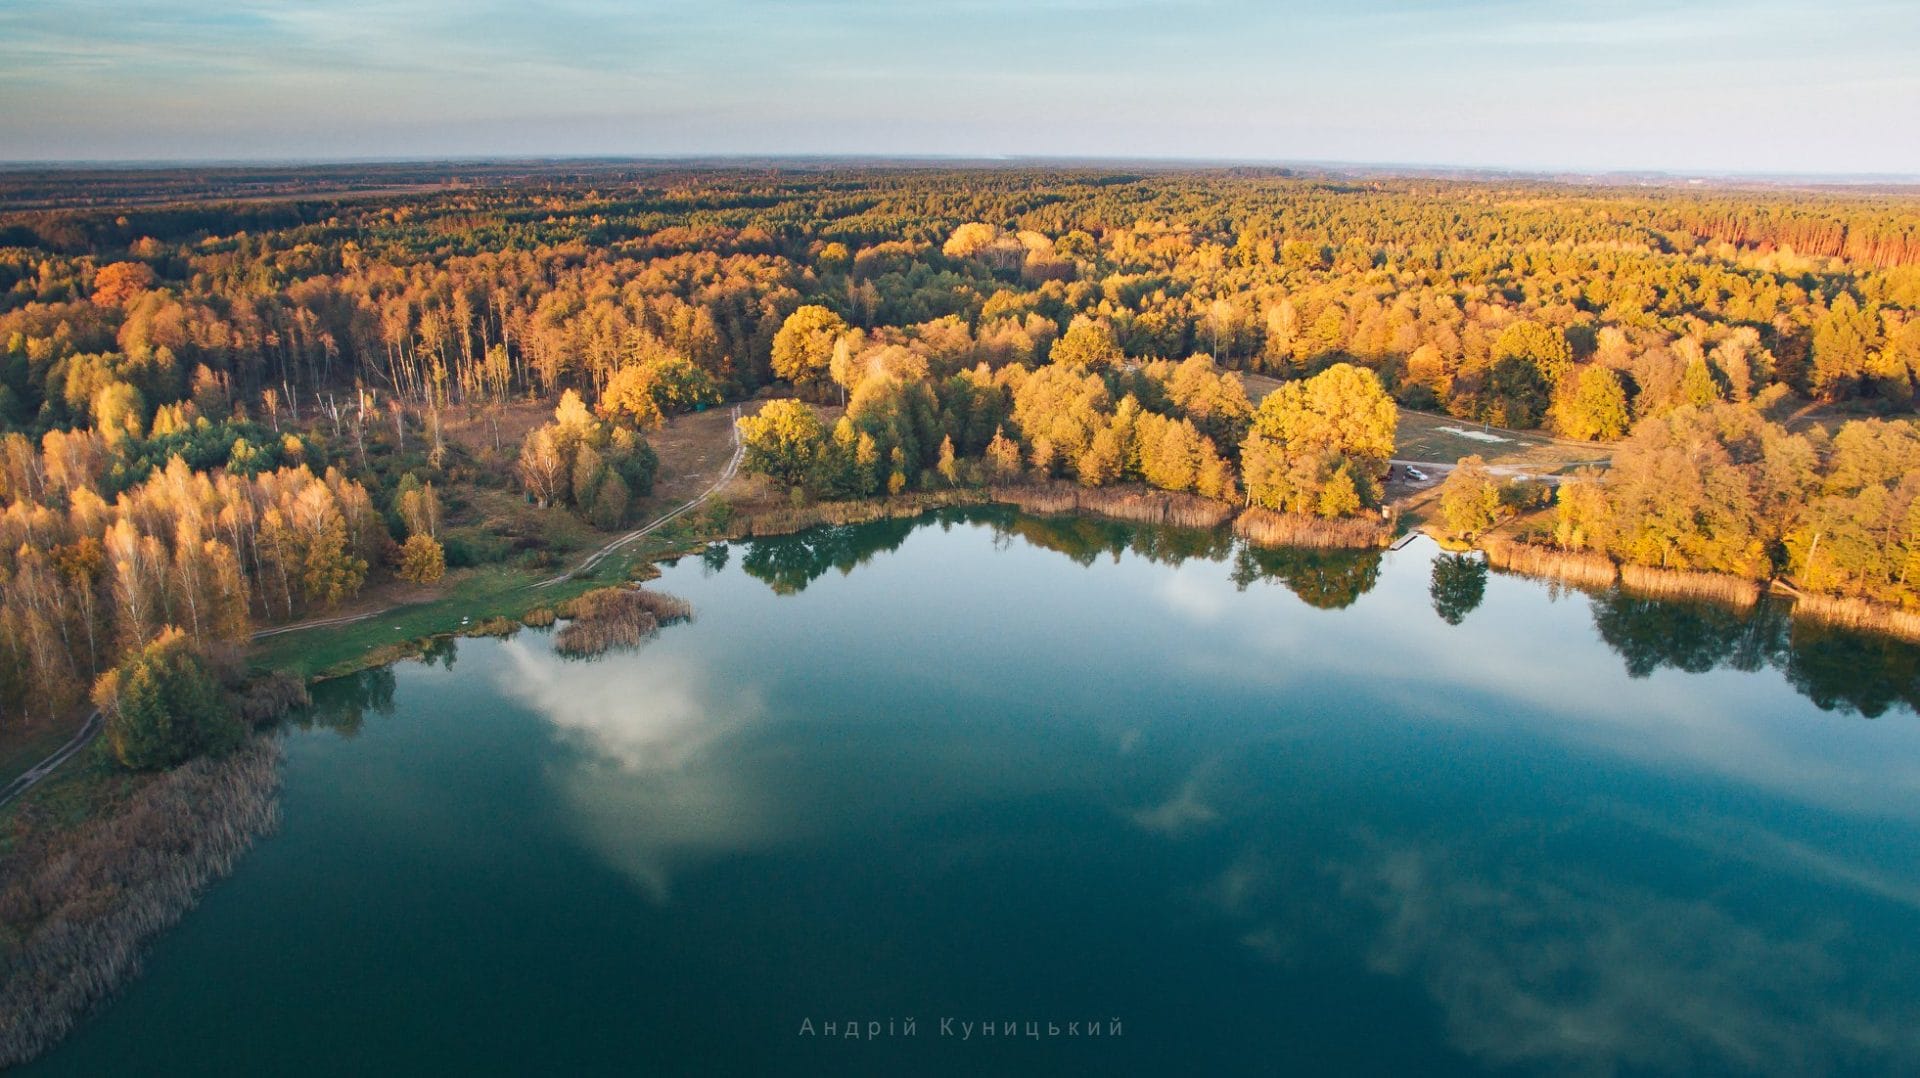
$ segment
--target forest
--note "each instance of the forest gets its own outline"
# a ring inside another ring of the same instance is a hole
[[[491,487],[602,532],[629,526],[657,476],[652,438],[677,415],[758,397],[742,427],[747,465],[796,505],[1014,482],[1142,485],[1293,519],[1378,519],[1400,408],[1610,446],[1612,467],[1568,479],[1544,508],[1469,463],[1442,497],[1446,529],[1469,538],[1530,512],[1532,543],[1627,564],[1790,581],[1807,594],[1920,609],[1920,200],[1905,191],[1624,186],[1246,171],[577,165],[564,167],[66,174],[0,176],[0,728],[101,707],[123,763],[161,767],[222,739],[223,724],[164,731],[168,700],[202,699],[255,629],[332,609],[381,581],[435,582],[446,570],[519,557],[515,544],[449,528],[452,507]],[[450,444],[453,424],[487,432],[478,451]]]

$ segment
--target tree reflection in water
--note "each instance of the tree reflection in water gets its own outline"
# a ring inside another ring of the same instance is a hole
[[[1434,558],[1429,593],[1435,613],[1448,624],[1456,626],[1484,600],[1488,571],[1485,559],[1473,554],[1441,553]]]

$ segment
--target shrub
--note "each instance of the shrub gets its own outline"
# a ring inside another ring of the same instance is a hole
[[[108,742],[115,757],[124,766],[136,770],[169,768],[197,755],[224,751],[238,744],[244,731],[194,642],[176,627],[166,627],[159,636],[100,677],[95,685],[92,699],[106,717]]]

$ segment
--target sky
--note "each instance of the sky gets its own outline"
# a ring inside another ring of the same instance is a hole
[[[1147,158],[1442,165],[1585,171],[1920,175],[1920,1],[1904,0],[1349,0],[1337,3],[1243,0],[473,0],[0,0],[0,161],[842,154]]]

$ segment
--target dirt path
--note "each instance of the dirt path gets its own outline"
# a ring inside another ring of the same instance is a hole
[[[697,494],[638,528],[616,538],[589,554],[575,566],[553,577],[528,586],[532,590],[551,586],[592,568],[624,546],[651,533],[702,504],[736,476],[744,455],[744,445],[739,438],[737,424],[741,409],[737,404],[731,410],[733,452],[717,478]],[[102,716],[95,711],[72,740],[0,789],[0,806],[7,804],[40,782],[82,749],[104,728]],[[390,606],[357,614],[317,619],[260,630],[251,635],[254,640],[315,628],[349,624],[385,615],[401,607]]]
[[[1519,465],[1497,464],[1488,464],[1485,469],[1489,475],[1498,478],[1540,482],[1553,486],[1559,486],[1562,482],[1575,477],[1533,471]],[[1416,487],[1437,484],[1458,467],[1458,462],[1451,462],[1403,459],[1395,457],[1388,462],[1393,466],[1417,468],[1429,474],[1429,479],[1425,481],[1406,480],[1408,485]],[[1600,461],[1587,463],[1605,463]]]
[[[548,587],[591,569],[606,557],[629,543],[648,534],[703,503],[736,475],[744,454],[744,446],[739,440],[737,428],[741,408],[735,404],[730,413],[734,422],[733,451],[719,478],[696,495],[657,517],[641,527],[620,536],[592,552],[578,564],[550,578],[531,584],[529,588]],[[399,604],[356,614],[310,620],[258,631],[252,635],[255,640],[307,629],[349,624],[385,615],[408,604]]]
[[[573,568],[531,586],[535,588],[543,588],[562,582],[571,577],[588,571],[620,548],[654,531],[703,503],[723,487],[736,475],[744,454],[744,446],[739,437],[737,424],[740,417],[740,406],[734,405],[731,411],[734,427],[732,455],[716,480],[697,495],[656,518],[644,526],[612,540],[591,554]]]
[[[94,711],[79,732],[57,751],[10,782],[0,792],[0,806],[4,806],[37,784],[91,742],[104,726],[100,712]]]

